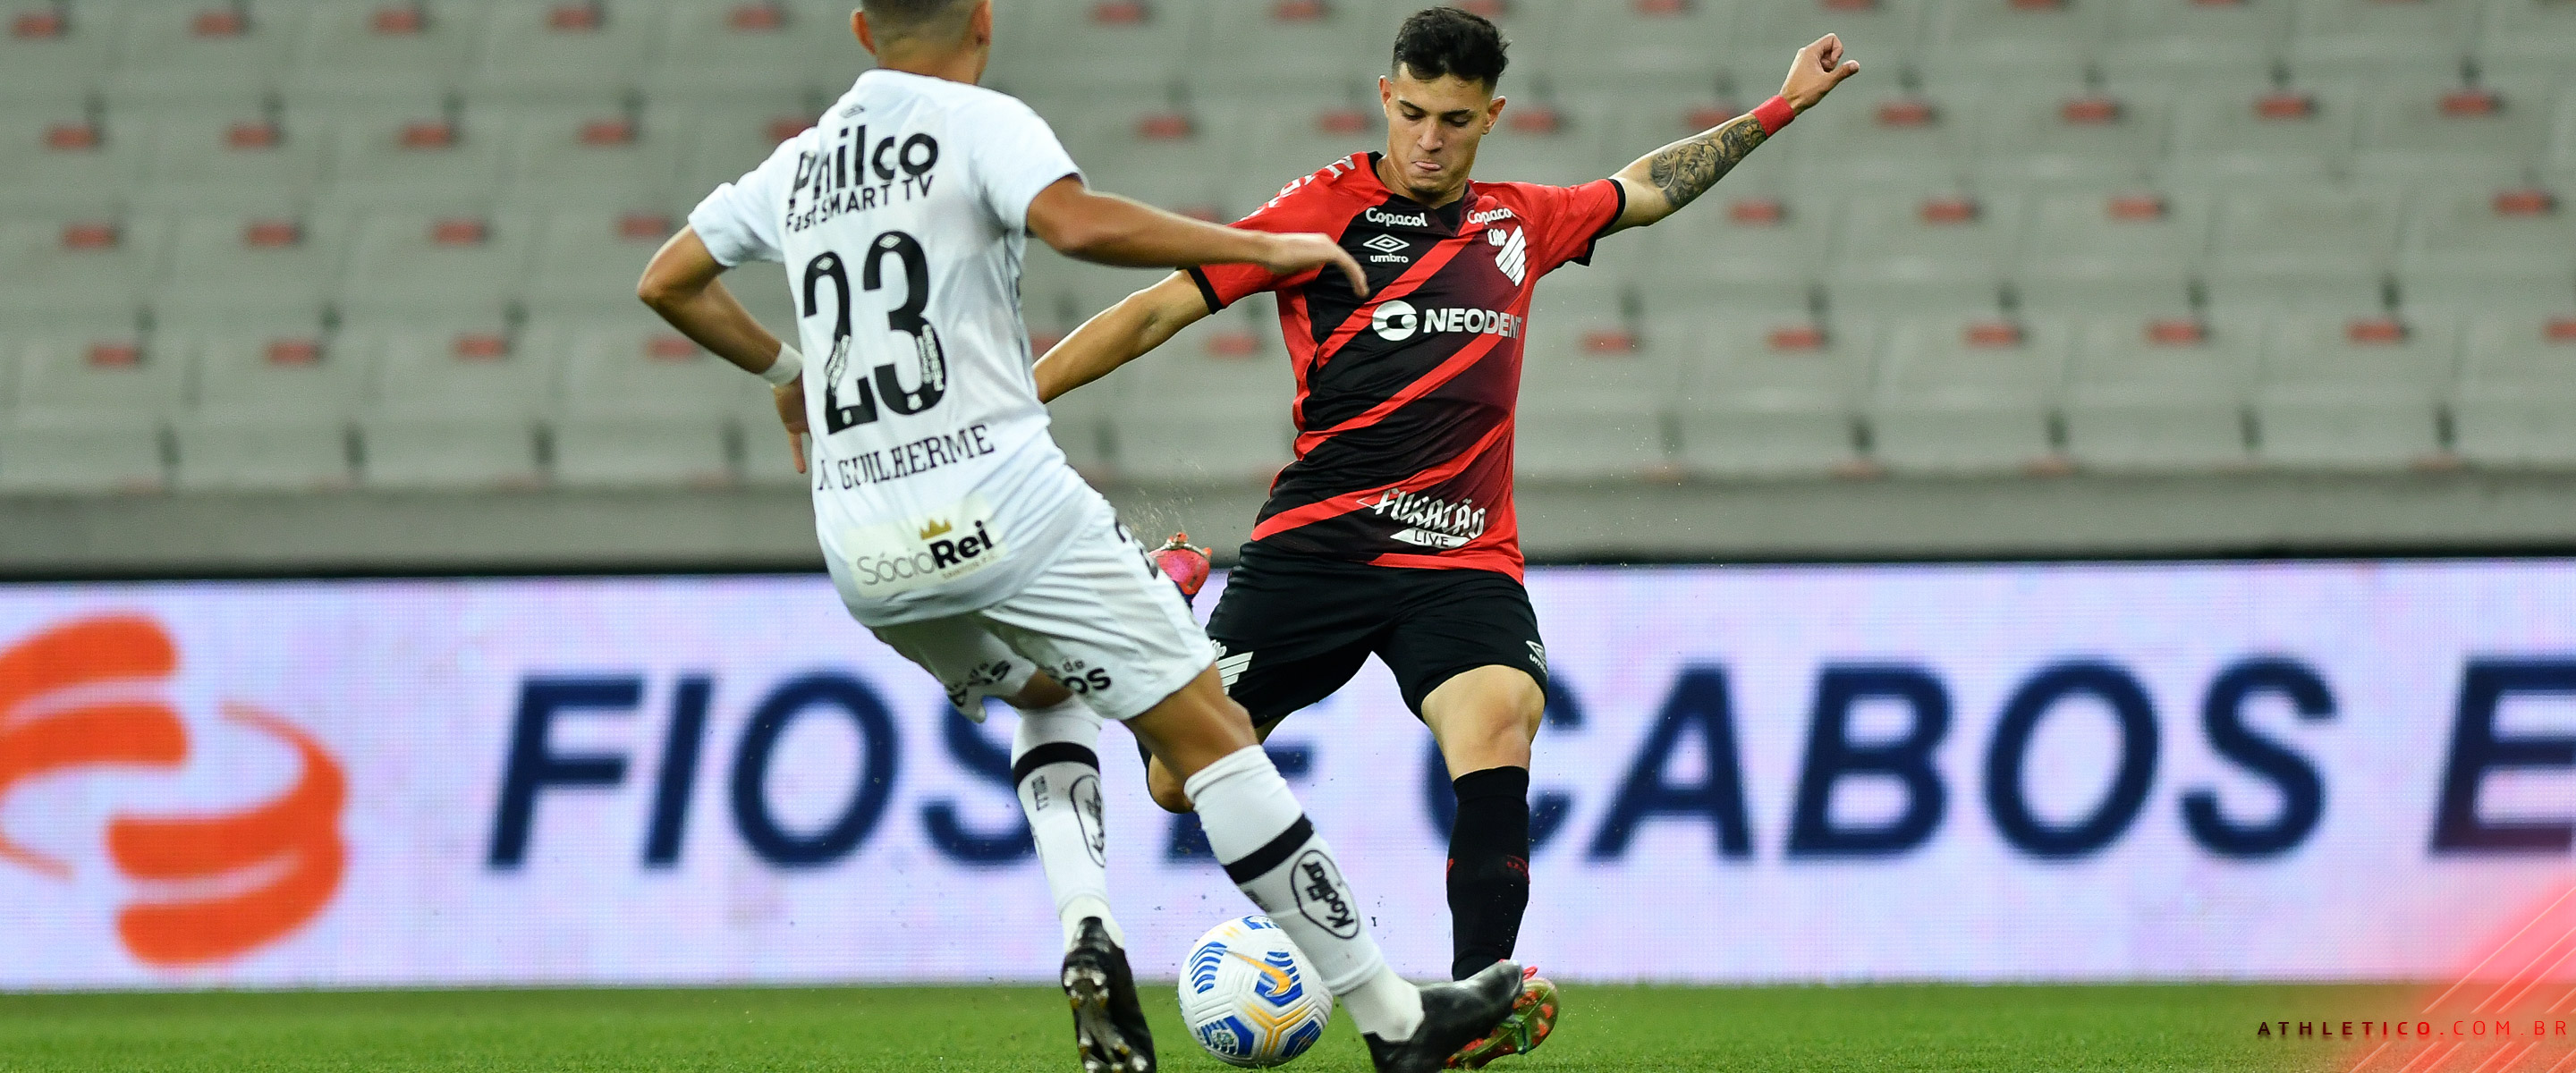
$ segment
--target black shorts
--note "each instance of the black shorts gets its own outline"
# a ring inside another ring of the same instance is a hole
[[[1265,728],[1341,689],[1374,652],[1394,674],[1406,704],[1419,717],[1426,696],[1454,676],[1490,664],[1528,671],[1544,688],[1546,681],[1545,651],[1525,587],[1507,574],[1478,569],[1451,570],[1385,567],[1286,553],[1247,544],[1207,628],[1219,651],[1218,667],[1230,696],[1248,710],[1256,726]]]

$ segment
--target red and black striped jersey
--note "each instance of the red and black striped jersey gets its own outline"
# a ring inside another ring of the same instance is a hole
[[[1512,503],[1514,418],[1528,311],[1537,280],[1567,262],[1587,263],[1594,243],[1625,211],[1625,188],[1609,179],[1573,187],[1472,181],[1459,201],[1435,210],[1392,192],[1377,177],[1375,152],[1343,159],[1286,187],[1278,197],[1234,226],[1253,230],[1331,234],[1367,268],[1372,293],[1356,296],[1338,272],[1278,277],[1252,264],[1191,270],[1212,312],[1259,291],[1274,291],[1295,377],[1295,460],[1278,475],[1252,534],[1254,542],[1279,550],[1399,567],[1492,569],[1519,578],[1523,562]]]

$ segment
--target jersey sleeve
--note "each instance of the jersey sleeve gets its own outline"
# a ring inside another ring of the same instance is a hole
[[[793,182],[797,162],[807,138],[799,137],[781,143],[768,159],[736,181],[718,186],[690,214],[688,223],[718,262],[730,268],[751,261],[777,262],[784,259],[782,231],[785,195]]]
[[[968,148],[972,166],[970,174],[982,201],[1007,231],[1025,231],[1029,206],[1040,192],[1066,176],[1081,178],[1081,172],[1050,127],[1035,112],[1017,100],[1000,97],[970,119],[976,128]]]
[[[1348,215],[1336,219],[1323,192],[1325,185],[1323,172],[1285,188],[1278,197],[1231,226],[1236,228],[1273,233],[1323,233],[1337,235],[1348,225]],[[1290,276],[1278,276],[1258,264],[1209,264],[1188,270],[1213,314],[1255,293],[1276,290],[1314,276],[1313,270]]]
[[[1614,179],[1604,179],[1572,187],[1532,186],[1524,188],[1530,204],[1530,234],[1538,274],[1542,276],[1569,262],[1588,264],[1595,243],[1624,213],[1626,201],[1625,187]]]

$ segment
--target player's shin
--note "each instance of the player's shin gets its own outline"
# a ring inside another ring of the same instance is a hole
[[[1386,1040],[1408,1040],[1423,1020],[1420,992],[1389,969],[1331,852],[1264,751],[1252,745],[1225,756],[1191,776],[1185,784],[1215,854],[1239,888],[1270,916],[1314,963],[1327,988],[1339,997],[1363,1031]]]
[[[1450,843],[1447,889],[1453,924],[1453,979],[1463,980],[1493,964],[1511,957],[1529,899],[1528,855],[1530,838],[1529,771],[1523,767],[1497,767],[1468,773],[1452,781],[1458,807]]]
[[[1049,708],[1023,711],[1013,745],[1013,776],[1020,804],[1029,823],[1069,949],[1075,944],[1085,918],[1099,918],[1113,941],[1123,946],[1123,934],[1108,904],[1099,762],[1095,747],[1101,731],[1101,718],[1078,699],[1070,698]]]

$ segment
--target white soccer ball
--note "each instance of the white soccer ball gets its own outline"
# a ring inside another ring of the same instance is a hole
[[[1269,1067],[1284,1064],[1305,1052],[1320,1038],[1332,1015],[1333,1001],[1310,962],[1267,916],[1253,915],[1222,923],[1203,935],[1185,960],[1178,989],[1181,1012],[1195,1039],[1216,1059],[1237,1067]]]

